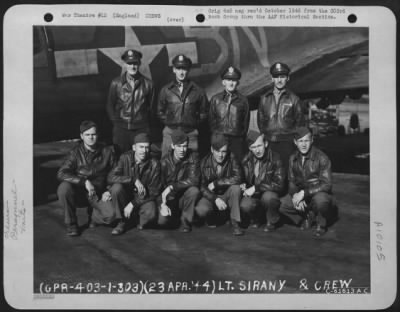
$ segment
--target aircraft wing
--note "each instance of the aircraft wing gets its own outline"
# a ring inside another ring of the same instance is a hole
[[[365,29],[354,30],[344,29],[343,32],[330,34],[325,30],[318,33],[306,40],[300,36],[286,39],[284,45],[275,45],[278,49],[270,50],[269,57],[270,65],[279,60],[287,63],[292,70],[291,77],[289,84],[290,89],[303,98],[311,98],[341,92],[356,92],[367,93],[369,84],[368,69],[368,37]],[[243,69],[246,79],[242,79],[240,89],[249,99],[252,109],[256,108],[259,97],[273,87],[269,67],[262,71],[254,69],[256,65],[250,64]]]
[[[306,98],[318,97],[323,93],[330,93],[335,92],[350,93],[359,91],[361,93],[368,93],[369,83],[369,70],[368,41],[365,41],[335,53],[334,57],[328,55],[322,58],[315,64],[311,64],[295,74],[291,86],[294,91]]]

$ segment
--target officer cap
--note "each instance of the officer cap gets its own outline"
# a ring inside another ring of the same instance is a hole
[[[191,59],[182,54],[178,54],[180,55],[177,55],[173,58],[172,63],[175,68],[190,68],[192,64],[192,63]]]
[[[273,77],[275,76],[282,75],[289,75],[290,71],[290,70],[289,66],[284,63],[280,62],[277,62],[273,64],[270,69],[270,72]]]
[[[229,144],[229,142],[225,135],[224,135],[221,133],[214,133],[211,138],[211,145],[214,150],[218,150],[222,148],[224,146]]]
[[[297,129],[295,134],[294,135],[295,140],[301,139],[302,138],[308,134],[311,134],[311,132],[309,128],[307,127],[301,127]]]
[[[134,138],[134,144],[139,143],[150,143],[150,139],[148,134],[146,133],[138,133]]]
[[[122,54],[121,58],[125,63],[130,64],[139,63],[142,57],[142,53],[138,51],[132,49],[128,49]]]
[[[188,139],[188,135],[183,131],[181,129],[177,129],[172,132],[171,137],[173,145],[177,145],[185,143]]]
[[[97,124],[94,122],[90,120],[84,120],[86,121],[82,121],[82,123],[80,125],[80,133],[82,133],[93,127],[95,127],[97,130]]]
[[[241,74],[240,70],[232,66],[231,66],[226,69],[225,69],[221,75],[222,80],[223,79],[240,80],[241,76]]]
[[[262,134],[260,132],[252,130],[250,130],[247,135],[247,140],[248,146],[251,146]]]

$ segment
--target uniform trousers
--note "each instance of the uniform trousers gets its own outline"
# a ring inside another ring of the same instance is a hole
[[[162,157],[167,154],[171,149],[172,140],[171,136],[174,129],[171,128],[167,126],[163,129],[162,156]],[[198,152],[198,130],[196,129],[187,133],[186,133],[189,139],[189,149],[190,149],[195,152]]]
[[[112,198],[112,202],[116,212],[116,219],[121,219],[126,221],[124,214],[124,209],[126,206],[134,197],[133,190],[129,190],[128,186],[119,183],[115,183],[111,188],[110,191]],[[154,200],[151,200],[144,203],[139,206],[135,206],[133,212],[133,219],[142,226],[145,226],[155,221],[156,219],[156,204]]]
[[[123,153],[132,149],[132,146],[134,142],[134,138],[137,134],[142,133],[146,133],[150,135],[150,131],[149,128],[142,128],[129,130],[121,127],[117,126],[114,125],[113,130],[113,142],[117,149],[117,151],[118,155],[119,155]]]
[[[269,145],[272,151],[277,152],[280,156],[285,173],[283,188],[282,192],[285,194],[288,192],[288,173],[289,161],[290,155],[294,153],[296,149],[294,144],[292,140],[290,141],[284,141],[270,142]]]
[[[64,181],[58,186],[57,192],[58,198],[64,210],[64,220],[67,225],[77,224],[76,207],[83,207],[87,206],[88,219],[90,219],[92,212],[92,208],[89,204],[88,198],[88,193],[85,187],[81,185],[77,185],[66,181]]]
[[[325,192],[316,192],[310,199],[306,200],[307,208],[306,206],[305,212],[303,212],[296,210],[292,202],[292,197],[288,194],[281,199],[280,212],[290,218],[295,224],[299,224],[305,218],[308,211],[313,211],[316,216],[316,220],[319,225],[326,228],[328,215],[329,214],[332,206],[332,196]]]
[[[171,210],[171,216],[164,216],[159,213],[158,218],[158,224],[161,226],[173,226],[179,223],[179,216],[182,223],[187,223],[191,224],[193,220],[194,210],[196,204],[199,198],[200,194],[198,187],[192,186],[182,192],[178,193],[172,198],[167,198],[166,204]],[[158,207],[160,207],[162,201],[161,196],[158,199]]]
[[[230,219],[239,222],[241,221],[240,212],[240,208],[241,190],[239,185],[232,185],[226,190],[224,194],[220,195],[217,195],[217,197],[222,199],[227,204],[227,208],[230,212]],[[202,197],[199,201],[195,209],[196,214],[201,218],[206,218],[206,220],[210,220],[214,214],[219,212],[219,211],[215,203],[204,197]]]
[[[280,218],[279,211],[280,203],[280,199],[277,193],[269,191],[264,192],[264,193],[256,195],[252,197],[243,197],[240,203],[240,208],[242,212],[248,214],[253,217],[258,215],[258,209],[262,208],[266,216],[268,222],[272,224],[276,224]]]

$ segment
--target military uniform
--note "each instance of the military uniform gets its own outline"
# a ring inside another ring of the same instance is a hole
[[[271,149],[279,153],[281,157],[284,167],[287,171],[289,157],[295,150],[293,143],[293,136],[297,128],[304,125],[305,121],[300,100],[293,92],[286,88],[282,90],[275,89],[268,92],[261,97],[257,114],[257,121],[260,132],[268,135]],[[273,77],[281,75],[288,76],[290,71],[288,65],[278,62],[271,66],[270,72]]]
[[[70,228],[71,226],[75,227],[73,235],[78,235],[76,209],[77,206],[88,206],[89,221],[92,215],[92,205],[89,203],[96,198],[101,198],[103,192],[107,191],[107,175],[116,163],[115,149],[111,146],[108,146],[98,143],[92,151],[86,148],[83,142],[80,143],[70,151],[57,173],[57,177],[61,182],[57,190],[57,194],[60,202],[64,209],[65,213],[65,224]],[[85,187],[86,180],[89,180],[95,188],[97,194],[92,198],[88,198],[88,193]],[[94,122],[81,123],[81,134],[92,127],[97,127]],[[106,215],[113,215],[112,211],[108,211]],[[110,207],[103,207],[109,210]],[[108,221],[113,221],[112,218]]]
[[[307,154],[303,156],[298,150],[291,156],[289,162],[289,171],[288,175],[289,183],[289,193],[282,200],[280,211],[289,217],[296,224],[300,224],[303,219],[306,218],[307,211],[312,211],[317,217],[317,224],[324,229],[327,227],[327,221],[332,205],[332,191],[331,168],[331,163],[327,155],[317,148],[312,146]],[[306,213],[300,212],[294,208],[292,201],[292,195],[302,190],[304,191],[304,199],[307,205]]]
[[[180,129],[184,131],[189,137],[189,148],[193,151],[198,152],[198,128],[201,122],[205,120],[207,116],[208,106],[208,101],[204,90],[195,83],[187,79],[181,83],[175,80],[165,85],[161,90],[158,97],[157,114],[162,123],[166,126],[163,131],[162,156],[166,155],[170,149],[170,146],[172,142],[171,137],[173,130]],[[178,55],[172,61],[174,68],[190,68],[192,63],[190,59],[183,55]]]
[[[248,130],[250,116],[248,99],[236,90],[232,92],[225,90],[212,97],[210,103],[209,120],[211,131],[221,133],[228,137],[230,141],[230,151],[236,156],[238,160],[242,159],[246,151],[245,137]],[[221,78],[223,80],[234,80],[239,81],[241,77],[241,72],[236,68],[231,66],[222,73]]]
[[[285,174],[284,169],[279,154],[271,150],[269,146],[265,149],[263,157],[259,159],[250,150],[242,162],[243,172],[244,170],[245,185],[246,189],[254,186],[255,192],[253,196],[249,197],[243,197],[240,206],[243,213],[249,214],[256,218],[258,208],[263,208],[266,214],[267,224],[270,226],[268,230],[272,229],[274,224],[275,226],[279,220],[280,197],[283,191]],[[250,131],[248,137],[248,143],[250,147],[257,139],[261,135],[258,132]]]
[[[113,143],[119,148],[119,152],[122,153],[131,149],[134,138],[138,133],[150,133],[150,117],[155,99],[155,91],[152,81],[145,77],[139,72],[135,75],[131,77],[126,71],[113,80],[110,85],[106,109],[109,117],[113,125]],[[127,50],[121,57],[126,64],[139,63],[142,56],[140,52],[133,50]]]
[[[130,201],[134,208],[134,217],[139,217],[137,221],[139,230],[156,221],[157,216],[156,199],[160,192],[161,188],[161,169],[160,162],[156,159],[151,157],[139,163],[135,157],[135,152],[132,150],[121,155],[118,163],[108,175],[108,182],[113,185],[110,190],[112,197],[112,201],[116,211],[118,212],[118,217],[121,221],[121,233],[125,230],[126,219],[123,212]],[[135,186],[136,179],[144,185],[146,192],[144,196],[139,194]],[[148,136],[139,134],[135,138],[135,143],[148,142]]]
[[[239,206],[241,197],[240,184],[243,178],[242,168],[234,155],[228,153],[225,160],[220,164],[215,160],[213,154],[211,152],[203,158],[200,164],[201,172],[201,186],[200,188],[202,197],[199,201],[195,209],[197,215],[201,218],[205,218],[208,224],[212,224],[215,222],[212,219],[218,211],[215,202],[217,198],[221,198],[227,205],[230,212],[230,216],[231,222],[234,227],[235,235],[239,235],[243,234],[239,228],[238,224],[241,220],[240,211],[240,206]],[[211,141],[214,149],[219,149],[223,146],[228,144],[228,140],[222,135],[213,135]],[[214,183],[215,189],[211,191],[208,187],[210,183]],[[218,139],[219,142],[215,143]]]

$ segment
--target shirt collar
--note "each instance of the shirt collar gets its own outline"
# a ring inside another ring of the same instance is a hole
[[[266,160],[271,158],[271,151],[269,147],[269,145],[265,150],[264,154],[261,159],[258,159],[252,152],[252,156],[254,160],[254,164],[257,161],[265,162]]]
[[[237,96],[237,90],[233,91],[234,92],[229,92],[225,89],[223,94],[224,98],[227,97],[231,96],[231,98],[233,98]]]
[[[227,156],[223,162],[221,164],[217,163],[217,162],[212,154],[211,154],[213,166],[214,168],[218,168],[216,167],[219,166],[223,167],[227,161],[227,160],[229,156]]]
[[[193,84],[191,80],[190,79],[186,79],[183,83],[183,88],[186,89],[192,86]],[[170,89],[175,88],[173,87],[179,88],[178,83],[179,82],[175,79],[172,81],[171,81],[168,87]]]
[[[129,80],[133,80],[134,81],[140,80],[140,79],[142,76],[140,72],[136,72],[138,73],[133,77],[130,76],[128,74],[126,71],[121,75],[121,78],[123,83],[127,83]],[[129,77],[128,79],[128,75]]]
[[[149,157],[145,160],[141,162],[138,162],[135,157],[135,152],[132,151],[132,155],[131,162],[133,165],[139,165],[137,166],[142,167],[148,163],[150,159],[150,157]]]
[[[286,87],[280,91],[279,92],[275,92],[277,91],[274,87],[268,91],[265,95],[266,96],[270,95],[270,94],[282,96],[280,95],[284,94],[288,92],[288,89]]]
[[[315,154],[315,150],[314,146],[311,146],[310,150],[309,151],[306,155],[301,154],[297,149],[297,151],[295,155],[296,160],[297,159],[301,159],[300,160],[304,157],[306,159],[314,159]]]
[[[97,143],[93,151],[86,148],[85,144],[84,143],[83,141],[82,143],[82,148],[84,152],[86,155],[90,154],[94,154],[98,152],[99,152],[100,148],[99,144]]]
[[[272,91],[274,95],[281,95],[286,92],[286,88],[280,90],[275,88],[273,88],[273,91]]]

